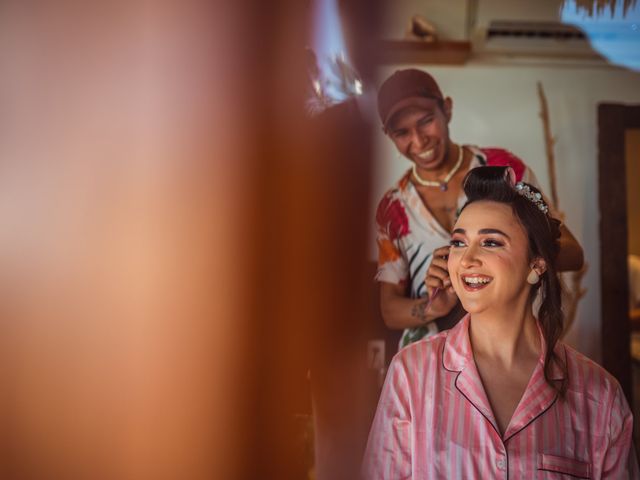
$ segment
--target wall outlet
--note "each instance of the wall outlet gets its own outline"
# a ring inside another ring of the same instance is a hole
[[[367,367],[374,370],[383,369],[385,366],[385,340],[377,339],[368,341],[367,346]]]

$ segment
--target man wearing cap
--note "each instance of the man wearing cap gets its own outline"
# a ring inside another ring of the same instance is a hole
[[[377,238],[379,253],[376,280],[380,282],[380,294],[382,315],[387,326],[394,329],[404,329],[401,347],[454,325],[464,313],[451,286],[447,268],[450,232],[458,211],[466,200],[462,188],[462,179],[471,168],[486,165],[507,165],[513,168],[517,181],[523,181],[540,188],[536,177],[523,161],[508,151],[497,148],[482,148],[454,143],[450,138],[448,126],[452,116],[452,99],[443,96],[437,83],[431,75],[419,69],[398,70],[382,84],[378,94],[378,108],[384,131],[400,153],[412,163],[411,167],[393,187],[381,199],[376,212]],[[583,263],[583,249],[563,224],[558,270],[579,270]]]

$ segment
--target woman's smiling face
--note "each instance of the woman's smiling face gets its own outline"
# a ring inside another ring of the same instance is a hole
[[[456,222],[452,235],[448,266],[452,284],[466,311],[470,313],[478,313],[493,309],[502,309],[509,306],[516,306],[522,301],[526,304],[531,286],[525,281],[531,269],[531,260],[529,256],[529,242],[526,232],[508,205],[492,201],[476,201],[465,208]]]

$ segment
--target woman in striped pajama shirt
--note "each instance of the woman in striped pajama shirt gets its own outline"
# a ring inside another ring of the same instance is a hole
[[[463,185],[468,199],[453,229],[448,264],[452,284],[468,315],[452,329],[413,344],[397,353],[390,367],[371,430],[363,465],[365,479],[475,479],[640,478],[632,441],[632,415],[618,382],[606,371],[559,340],[562,330],[560,285],[554,265],[558,250],[559,222],[549,216],[548,209],[538,191],[529,185],[515,182],[513,172],[509,167],[480,167],[469,171]],[[540,296],[537,319],[532,311],[535,297]]]

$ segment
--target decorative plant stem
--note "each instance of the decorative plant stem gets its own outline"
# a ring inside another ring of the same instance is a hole
[[[545,146],[551,189],[551,201],[562,221],[565,216],[559,209],[555,163],[554,146],[557,140],[552,136],[549,117],[547,100],[541,82],[537,82],[537,86],[541,107],[540,116],[542,120],[545,142]],[[586,261],[582,268],[578,271],[563,274],[563,279],[566,285],[569,276],[569,282],[565,289],[565,297],[563,302],[565,317],[564,334],[568,331],[574,322],[577,311],[577,307],[580,300],[586,293],[586,289],[582,287],[582,280],[588,269],[588,265]]]

